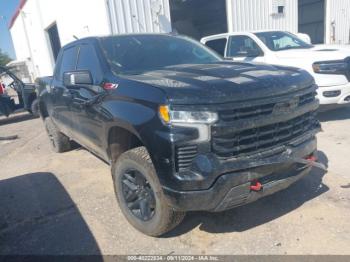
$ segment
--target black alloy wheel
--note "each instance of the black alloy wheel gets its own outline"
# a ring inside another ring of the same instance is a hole
[[[155,213],[155,209],[156,205],[154,193],[150,185],[150,184],[142,173],[136,170],[128,170],[121,176],[122,182],[122,193],[125,201],[131,213],[139,219],[143,221],[147,221],[151,220]]]
[[[150,236],[160,236],[176,227],[183,219],[186,213],[179,210],[176,210],[170,205],[169,200],[165,195],[162,186],[159,181],[158,176],[153,164],[150,156],[146,148],[142,146],[128,150],[121,155],[117,160],[112,163],[112,174],[115,192],[120,209],[130,224],[143,233]]]

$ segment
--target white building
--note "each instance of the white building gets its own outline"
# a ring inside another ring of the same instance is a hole
[[[108,14],[106,6],[103,0],[41,0],[21,0],[20,6],[13,17],[10,26],[10,30],[12,37],[16,54],[17,60],[28,61],[31,66],[29,69],[33,78],[46,75],[51,75],[55,62],[60,47],[74,40],[74,36],[79,37],[93,35],[110,34]]]
[[[330,43],[345,44],[350,43],[350,0],[87,0],[21,0],[20,6],[14,15],[10,25],[10,29],[16,52],[17,60],[25,61],[31,65],[29,69],[33,78],[40,76],[52,74],[56,57],[60,47],[78,38],[94,35],[102,35],[126,33],[157,32],[167,32],[176,31],[182,34],[186,34],[198,39],[207,35],[231,31],[275,29],[290,31],[294,33],[301,32],[309,34],[314,43]]]

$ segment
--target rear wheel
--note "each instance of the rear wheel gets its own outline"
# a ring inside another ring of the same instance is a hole
[[[40,117],[39,108],[39,103],[38,99],[36,99],[32,102],[30,112],[33,116],[37,118]]]
[[[162,188],[160,184],[150,157],[145,147],[139,147],[126,152],[122,154],[112,168],[112,173],[114,181],[114,186],[118,202],[123,213],[129,222],[137,229],[143,233],[152,236],[159,236],[171,230],[179,224],[184,217],[185,213],[173,210],[167,203]]]
[[[70,150],[71,148],[71,143],[68,137],[61,133],[53,122],[50,117],[46,117],[48,118],[45,118],[45,127],[51,143],[51,148],[52,148],[54,152],[59,153],[65,152]]]

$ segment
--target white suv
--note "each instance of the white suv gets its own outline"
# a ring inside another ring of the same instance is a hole
[[[201,42],[225,57],[235,61],[260,62],[271,64],[298,67],[306,70],[314,77],[316,82],[319,87],[318,91],[318,95],[321,105],[344,104],[350,103],[350,48],[337,46],[321,45],[314,46],[302,40],[298,37],[288,32],[280,31],[261,31],[257,32],[251,32],[231,33],[209,36],[201,39]]]

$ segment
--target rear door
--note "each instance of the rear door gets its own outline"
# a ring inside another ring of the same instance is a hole
[[[48,110],[53,113],[50,114],[54,122],[58,125],[60,130],[68,136],[72,136],[72,131],[76,125],[77,120],[73,115],[71,111],[72,98],[72,94],[70,89],[64,86],[63,81],[63,75],[65,72],[74,71],[76,68],[78,50],[77,46],[71,46],[64,49],[60,57],[59,57],[50,89],[50,102],[48,105]]]
[[[231,58],[236,61],[257,62],[265,62],[265,59],[263,51],[255,41],[250,37],[246,35],[234,35],[236,36],[231,36],[228,41],[226,52],[226,57]]]

